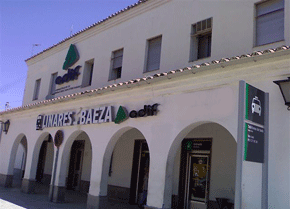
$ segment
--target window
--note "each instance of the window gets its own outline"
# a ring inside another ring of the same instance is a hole
[[[256,44],[254,45],[258,46],[275,42],[284,40],[284,0],[269,0],[271,1],[267,1],[257,4],[256,7]]]
[[[93,71],[94,65],[94,59],[92,59],[90,60],[85,62],[83,77],[82,86],[83,87],[91,86],[92,80]]]
[[[58,73],[53,73],[51,76],[50,92],[50,95],[53,95],[55,93],[56,85],[55,81],[58,75]]]
[[[158,70],[160,67],[161,49],[162,36],[161,36],[154,38],[147,41],[147,60],[146,65],[145,72],[149,72],[151,71]]]
[[[203,20],[192,25],[191,34],[191,46],[190,57],[190,61],[194,61],[199,59],[206,58],[211,56],[211,51],[212,31],[212,18],[208,18],[208,19]]]
[[[39,95],[40,86],[41,82],[41,79],[38,79],[37,81],[36,79],[34,92],[33,99],[33,100],[37,100]]]
[[[122,49],[112,52],[111,65],[111,69],[109,77],[109,80],[115,80],[121,78],[122,68],[123,53],[123,49]]]

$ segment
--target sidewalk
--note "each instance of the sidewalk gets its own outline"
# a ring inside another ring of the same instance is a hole
[[[48,200],[48,186],[39,185],[36,189],[36,194],[26,194],[21,192],[19,187],[15,188],[8,188],[0,187],[0,209],[41,209],[86,209],[87,194],[71,191],[67,191],[65,195],[65,203],[53,203]],[[138,206],[119,203],[115,202],[116,203],[110,202],[109,205],[109,209],[135,209],[139,208]]]
[[[63,208],[61,209],[68,208],[82,209],[86,208],[86,194],[84,194],[73,192],[67,192],[65,197],[67,202],[63,203],[54,203],[49,201],[48,198],[48,194],[49,193],[45,192],[34,194],[26,194],[21,192],[19,188],[6,188],[0,187],[0,209],[21,209],[26,208],[31,209],[35,209],[48,208],[46,209]]]

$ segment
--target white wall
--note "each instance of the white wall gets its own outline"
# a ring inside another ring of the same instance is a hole
[[[270,93],[270,131],[269,162],[269,208],[289,208],[289,166],[289,144],[290,133],[289,128],[290,117],[278,87],[272,82],[275,80],[284,79],[289,76],[289,68],[290,64],[289,51],[284,52],[275,52],[274,54],[262,55],[262,59],[256,58],[244,58],[231,62],[223,67],[216,65],[199,69],[196,74],[184,72],[180,77],[165,78],[159,82],[141,85],[133,85],[129,88],[107,92],[99,95],[86,96],[72,100],[11,112],[6,113],[0,116],[2,120],[9,118],[11,123],[9,132],[2,135],[0,147],[0,174],[7,174],[10,156],[13,144],[20,136],[25,135],[28,141],[28,153],[32,151],[39,136],[46,131],[54,136],[59,127],[51,127],[39,132],[35,130],[36,117],[40,114],[50,114],[68,111],[78,111],[82,108],[92,108],[107,105],[112,105],[116,107],[123,105],[129,110],[142,108],[144,104],[150,104],[159,103],[157,116],[135,119],[129,119],[120,124],[111,123],[69,126],[63,127],[66,141],[72,133],[79,131],[85,131],[90,137],[93,147],[106,147],[114,133],[125,127],[136,127],[144,136],[148,142],[149,148],[155,148],[154,152],[150,149],[150,156],[155,156],[155,160],[166,161],[169,148],[178,134],[189,125],[195,123],[209,121],[220,124],[225,127],[235,138],[237,134],[238,86],[239,80],[243,80],[258,88]],[[120,166],[116,170],[125,176],[114,177],[114,169],[120,165],[113,161],[113,174],[108,184],[119,186],[129,187],[130,171]],[[119,139],[120,145],[116,145],[115,149],[119,156],[123,147],[127,147],[125,141]],[[93,153],[101,159],[105,148],[97,152]],[[155,171],[162,178],[165,168]],[[95,177],[94,187],[98,186],[99,176]],[[159,184],[158,179],[152,181],[151,185]],[[131,166],[131,159],[127,159],[126,165]],[[158,191],[154,189],[151,194],[155,195]],[[221,137],[225,133],[217,133]],[[163,149],[158,149],[161,144]],[[150,186],[151,175],[149,181],[149,190]],[[133,135],[130,139],[136,139]],[[253,198],[258,197],[254,193]],[[28,157],[27,162],[32,160]],[[203,132],[198,133],[203,136]],[[219,157],[224,160],[227,158]],[[129,149],[133,152],[133,148]],[[62,151],[62,145],[60,155]]]

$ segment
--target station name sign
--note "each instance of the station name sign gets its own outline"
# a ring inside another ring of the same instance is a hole
[[[77,113],[76,111],[70,111],[59,113],[47,115],[38,115],[36,123],[36,130],[43,130],[44,128],[55,127],[61,127],[77,125],[98,124],[105,123],[114,122],[118,124],[124,121],[129,118],[136,118],[140,117],[153,116],[157,114],[157,110],[158,104],[152,105],[144,105],[144,108],[139,110],[132,110],[129,114],[125,107],[121,106],[118,109],[116,116],[115,117],[114,110],[114,106],[103,106],[101,107],[81,110]]]

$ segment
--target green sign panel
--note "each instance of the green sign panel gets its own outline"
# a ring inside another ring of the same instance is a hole
[[[187,139],[184,145],[185,150],[190,151],[197,150],[210,151],[211,149],[211,145],[212,143],[210,139]]]

